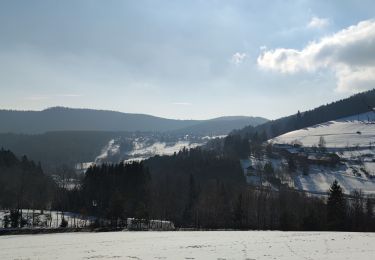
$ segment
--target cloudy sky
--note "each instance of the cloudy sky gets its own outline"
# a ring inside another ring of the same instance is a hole
[[[38,110],[57,105],[64,106],[118,110],[123,112],[144,113],[171,118],[202,119],[225,115],[247,115],[262,116],[272,119],[308,109],[375,87],[375,2],[371,0],[352,1],[340,0],[334,1],[302,0],[298,1],[198,0],[183,1],[135,0],[107,0],[103,1],[87,0],[42,1],[1,0],[0,5],[0,108]]]

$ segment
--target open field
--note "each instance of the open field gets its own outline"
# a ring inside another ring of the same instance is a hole
[[[35,235],[0,236],[0,259],[4,260],[9,259],[99,259],[200,259],[242,259],[246,260],[255,259],[275,259],[296,260],[305,259],[312,260],[317,259],[321,260],[328,259],[374,259],[375,251],[375,233],[309,232],[235,231],[221,231],[189,232],[118,232],[96,233],[74,233]]]

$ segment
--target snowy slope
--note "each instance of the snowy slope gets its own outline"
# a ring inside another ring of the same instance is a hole
[[[375,112],[369,112],[332,121],[317,125],[307,128],[287,133],[272,139],[269,142],[281,144],[301,143],[303,147],[317,146],[319,141],[320,137],[324,137],[329,152],[337,154],[340,158],[340,163],[334,167],[328,167],[311,164],[307,175],[302,174],[299,169],[293,177],[293,186],[298,189],[315,193],[326,193],[334,180],[337,180],[342,187],[345,193],[349,194],[354,190],[360,190],[367,194],[375,194]]]
[[[284,134],[273,139],[271,141],[275,143],[290,143],[294,141],[299,141],[305,146],[310,146],[317,145],[321,136],[323,136],[326,142],[327,147],[340,147],[369,146],[375,144],[375,111],[344,118],[337,120],[328,122],[299,130],[294,131]]]
[[[194,143],[187,141],[178,141],[174,143],[156,142],[151,144],[147,144],[140,142],[135,142],[134,149],[127,154],[130,158],[124,161],[127,162],[136,161],[140,161],[156,155],[172,155],[175,153],[177,153],[184,148],[189,149],[197,147],[202,145],[204,143]]]
[[[337,180],[340,185],[343,189],[343,193],[350,194],[354,190],[361,190],[365,194],[375,194],[375,179],[368,178],[364,175],[358,176],[352,173],[352,170],[358,167],[354,166],[348,167],[346,164],[339,167],[331,168],[320,166],[315,166],[311,167],[308,175],[299,174],[294,177],[294,187],[300,190],[307,191],[315,193],[327,193],[332,183]]]
[[[225,137],[225,135],[218,136],[212,136],[194,137],[177,138],[167,141],[162,141],[158,138],[146,136],[137,137],[132,140],[132,148],[123,149],[123,146],[121,142],[121,138],[111,139],[102,149],[100,153],[93,162],[84,162],[76,164],[75,168],[78,173],[83,173],[91,166],[96,164],[99,165],[103,163],[117,163],[122,161],[126,163],[136,161],[141,161],[157,155],[172,155],[178,152],[184,148],[189,149],[204,145],[209,140]]]

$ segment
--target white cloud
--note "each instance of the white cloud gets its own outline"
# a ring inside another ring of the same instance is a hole
[[[310,72],[314,72],[320,69],[331,69],[335,74],[337,78],[337,90],[343,92],[353,92],[373,88],[375,87],[375,20],[366,20],[342,30],[332,35],[310,43],[301,50],[280,48],[263,52],[257,59],[258,66],[262,68],[291,74],[305,71]]]
[[[314,16],[307,25],[308,28],[318,28],[318,29],[326,27],[328,24],[329,26],[329,20],[326,18],[321,18]]]
[[[247,53],[241,53],[237,52],[233,54],[231,58],[231,63],[236,64],[234,65],[238,65],[242,63],[245,59],[247,55],[245,54]]]

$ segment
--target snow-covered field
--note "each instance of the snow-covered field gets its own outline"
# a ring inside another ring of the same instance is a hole
[[[300,142],[305,146],[310,146],[317,145],[321,136],[323,136],[326,142],[327,147],[339,147],[370,146],[370,145],[374,146],[375,142],[375,113],[373,112],[366,113],[320,124],[310,127],[290,132],[277,137],[272,140],[275,143],[290,143],[296,140]]]
[[[31,235],[0,236],[0,259],[4,260],[11,259],[64,259],[68,260],[79,259],[168,259],[176,260],[183,259],[200,259],[204,260],[215,259],[239,259],[243,260],[258,259],[298,260],[302,259],[317,260],[351,259],[372,260],[375,255],[375,233],[293,232],[246,231],[208,231],[204,232],[119,232],[97,233],[74,233]]]

